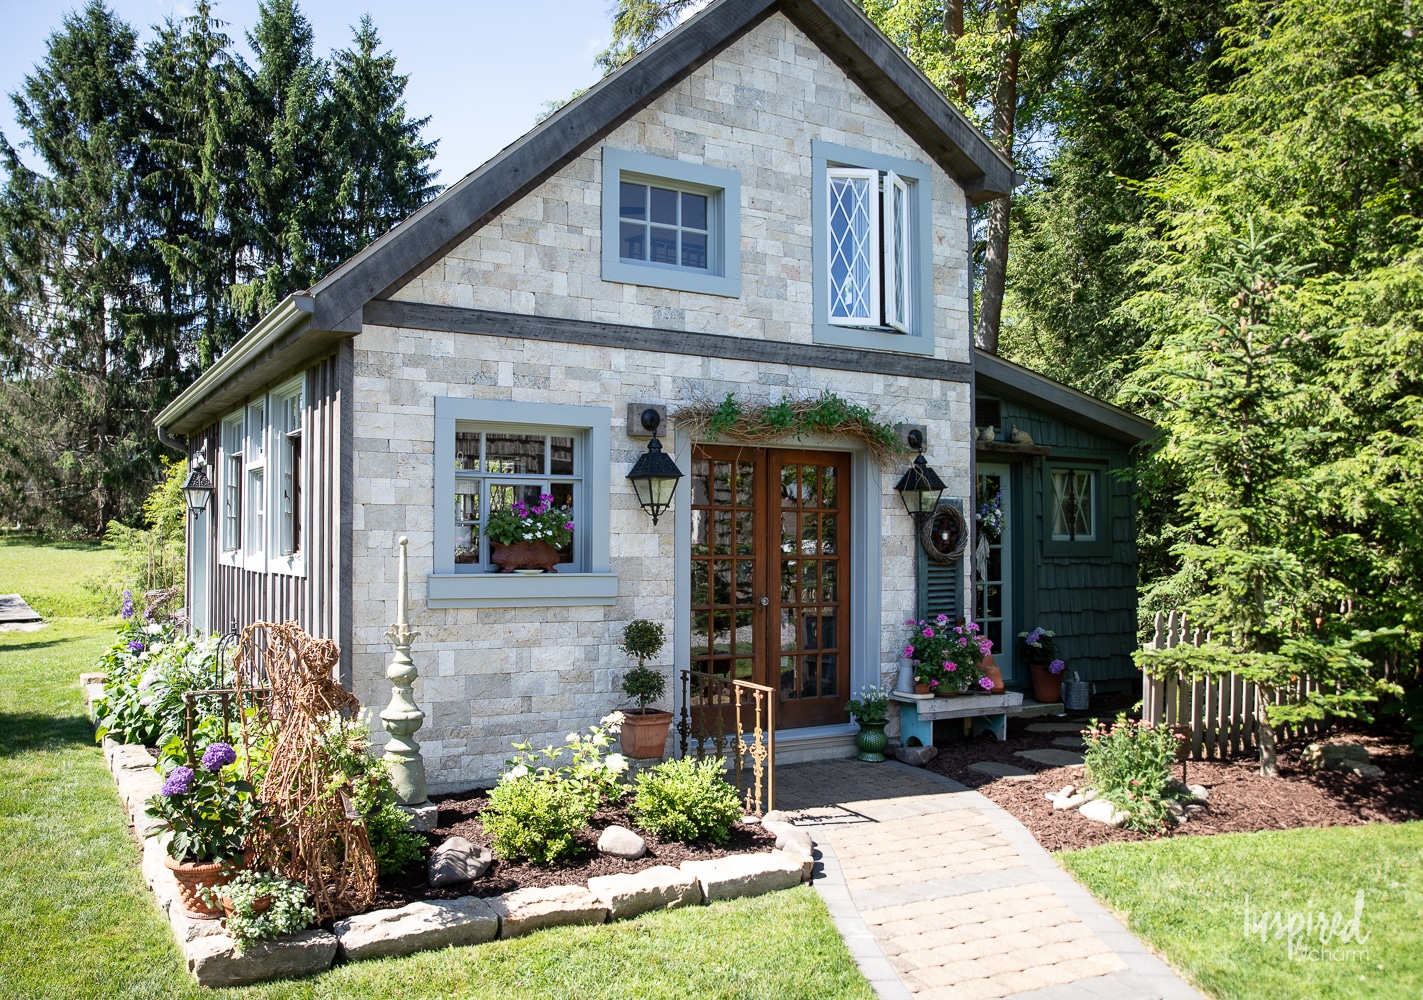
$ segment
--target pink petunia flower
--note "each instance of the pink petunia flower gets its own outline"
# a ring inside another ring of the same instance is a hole
[[[935,635],[931,628],[925,628],[922,633],[923,636],[931,638]]]

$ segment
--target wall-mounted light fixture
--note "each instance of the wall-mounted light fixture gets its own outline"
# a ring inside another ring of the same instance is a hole
[[[627,477],[632,483],[641,507],[651,515],[653,524],[657,524],[659,517],[669,508],[678,480],[684,476],[670,456],[666,455],[657,436],[657,431],[662,417],[656,409],[648,406],[640,415],[640,423],[652,436],[645,453],[640,456]]]
[[[200,454],[194,459],[189,473],[181,487],[186,497],[189,508],[195,518],[200,516],[206,508],[209,498],[216,490],[207,473],[206,459]]]
[[[946,487],[935,471],[928,465],[924,455],[924,434],[917,428],[908,431],[907,444],[918,451],[917,457],[895,486],[907,511],[917,524],[937,509],[941,495]]]

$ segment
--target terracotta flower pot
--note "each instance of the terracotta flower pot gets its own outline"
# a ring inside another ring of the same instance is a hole
[[[168,855],[164,860],[165,866],[173,873],[178,885],[180,901],[186,913],[190,916],[202,919],[213,919],[223,916],[223,908],[208,905],[198,893],[198,886],[211,887],[225,885],[249,864],[247,859],[210,862],[178,862]]]
[[[932,689],[930,685],[926,683],[914,683],[914,693],[919,694],[928,694],[932,692]]]
[[[1060,702],[1063,674],[1053,674],[1046,665],[1034,663],[1031,668],[1034,696],[1037,701],[1044,703]]]
[[[620,733],[620,741],[624,751],[630,757],[640,759],[660,758],[664,755],[667,737],[672,718],[671,712],[652,710],[641,712],[635,710],[624,713],[624,720]]]
[[[982,674],[993,681],[993,686],[990,693],[995,694],[1001,694],[1005,692],[1005,687],[1001,672],[996,663],[994,654],[990,653],[985,656],[981,666]]]
[[[491,542],[491,561],[500,567],[500,572],[508,573],[520,569],[540,569],[550,573],[557,573],[558,551],[550,544],[543,541],[531,541],[510,545],[505,545]]]
[[[252,910],[254,914],[260,914],[265,912],[270,908],[272,900],[270,896],[264,896],[259,898],[253,903]],[[229,918],[235,916],[236,906],[232,900],[225,896],[220,899],[220,901],[224,915]]]

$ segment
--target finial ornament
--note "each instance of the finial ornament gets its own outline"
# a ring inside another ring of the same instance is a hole
[[[386,672],[392,686],[391,702],[379,715],[390,737],[383,758],[387,764],[398,803],[402,805],[420,805],[427,801],[424,762],[414,735],[423,724],[424,714],[414,702],[413,688],[418,672],[410,655],[410,645],[419,633],[411,629],[408,619],[408,537],[399,537],[397,620],[385,634],[395,648]]]

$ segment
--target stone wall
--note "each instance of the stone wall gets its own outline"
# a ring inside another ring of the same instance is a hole
[[[657,353],[367,326],[355,339],[354,670],[356,695],[378,711],[390,697],[383,670],[390,651],[383,634],[395,616],[395,539],[409,535],[418,701],[428,716],[419,734],[433,791],[492,781],[516,738],[556,744],[620,704],[619,679],[629,664],[614,645],[626,621],[641,617],[663,621],[672,633],[675,577],[672,518],[653,528],[623,477],[647,442],[626,434],[627,402],[677,403],[697,395],[771,401],[828,390],[875,408],[885,420],[928,424],[932,460],[954,497],[970,496],[969,388],[967,384]],[[404,300],[811,343],[810,142],[815,138],[924,162],[929,158],[790,22],[777,14],[608,136],[610,145],[737,169],[742,179],[742,296],[740,300],[601,281],[601,148],[582,155],[397,293]],[[615,606],[438,610],[424,605],[425,580],[432,567],[434,399],[439,396],[605,406],[612,414],[611,568],[620,578]],[[933,169],[936,356],[969,361],[965,200],[955,181]],[[882,470],[880,565],[867,568],[881,591],[880,669],[891,682],[904,636],[902,622],[915,611],[912,527],[891,487],[907,462],[896,460]],[[872,681],[874,665],[856,664],[853,687]]]

